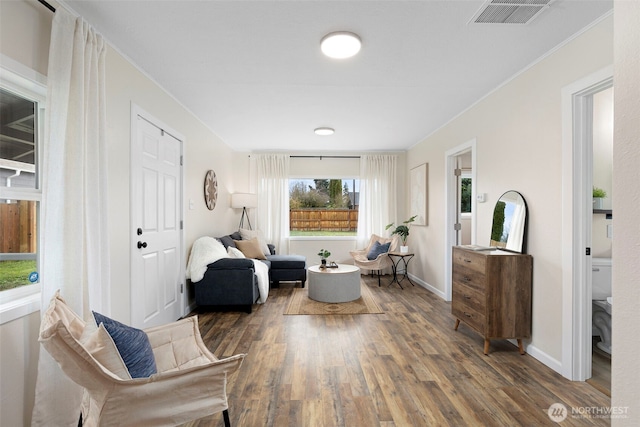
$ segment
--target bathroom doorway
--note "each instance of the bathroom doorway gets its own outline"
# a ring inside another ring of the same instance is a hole
[[[612,250],[613,228],[612,198],[613,156],[613,87],[611,86],[591,95],[592,111],[592,184],[593,210],[591,226],[592,292],[594,302],[592,306],[592,352],[591,377],[587,382],[611,397],[611,316],[612,304],[607,303],[606,298],[611,296],[611,267],[613,263]]]
[[[572,381],[585,381],[592,376],[592,273],[593,195],[594,176],[593,171],[593,127],[594,123],[593,108],[594,95],[613,86],[613,67],[609,66],[566,86],[562,90],[563,131],[562,146],[562,184],[563,194],[561,214],[563,255],[562,262],[562,349],[561,374]]]

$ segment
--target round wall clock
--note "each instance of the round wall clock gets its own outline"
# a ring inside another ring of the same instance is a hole
[[[205,176],[204,185],[204,196],[206,205],[209,210],[213,210],[215,208],[218,194],[218,187],[216,173],[212,170],[208,170]]]

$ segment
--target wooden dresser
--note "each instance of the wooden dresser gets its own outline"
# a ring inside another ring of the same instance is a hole
[[[520,354],[525,354],[521,338],[529,338],[531,334],[532,259],[530,255],[497,250],[476,251],[462,247],[453,247],[452,268],[452,314],[456,316],[455,330],[457,330],[461,320],[484,337],[484,354],[488,354],[491,339],[517,339]]]

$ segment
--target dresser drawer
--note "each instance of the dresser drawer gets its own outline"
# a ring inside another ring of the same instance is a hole
[[[485,316],[467,305],[458,300],[453,299],[452,304],[452,314],[456,316],[460,320],[467,324],[475,330],[481,334],[484,334],[485,328]]]
[[[457,266],[462,266],[476,272],[484,274],[485,270],[486,256],[482,253],[472,251],[462,250],[458,248],[454,248],[453,253],[453,257],[452,261],[454,268]]]
[[[458,303],[476,311],[484,314],[486,309],[486,294],[464,284],[455,282],[453,283],[452,301],[457,301]]]
[[[458,265],[454,265],[452,279],[454,289],[458,284],[460,284],[472,288],[479,292],[484,293],[486,288],[485,284],[486,280],[484,273],[480,273],[464,266]]]

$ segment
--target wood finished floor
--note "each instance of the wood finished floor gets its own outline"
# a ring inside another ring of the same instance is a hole
[[[228,384],[229,410],[232,426],[322,426],[326,427],[351,426],[555,426],[546,413],[550,405],[559,401],[567,407],[610,407],[610,398],[586,383],[569,381],[528,355],[520,355],[515,346],[506,341],[492,341],[490,356],[483,355],[483,339],[463,324],[456,333],[449,303],[418,286],[387,287],[391,277],[384,277],[382,288],[377,287],[377,278],[362,276],[385,313],[358,315],[283,315],[292,291],[292,285],[284,284],[278,289],[272,289],[265,305],[255,305],[253,314],[234,312],[219,313],[197,312],[203,338],[209,349],[220,358],[246,352],[247,356],[239,371],[232,375]],[[580,419],[569,416],[561,426],[611,425],[608,419]],[[222,413],[184,425],[191,427],[223,426]]]

